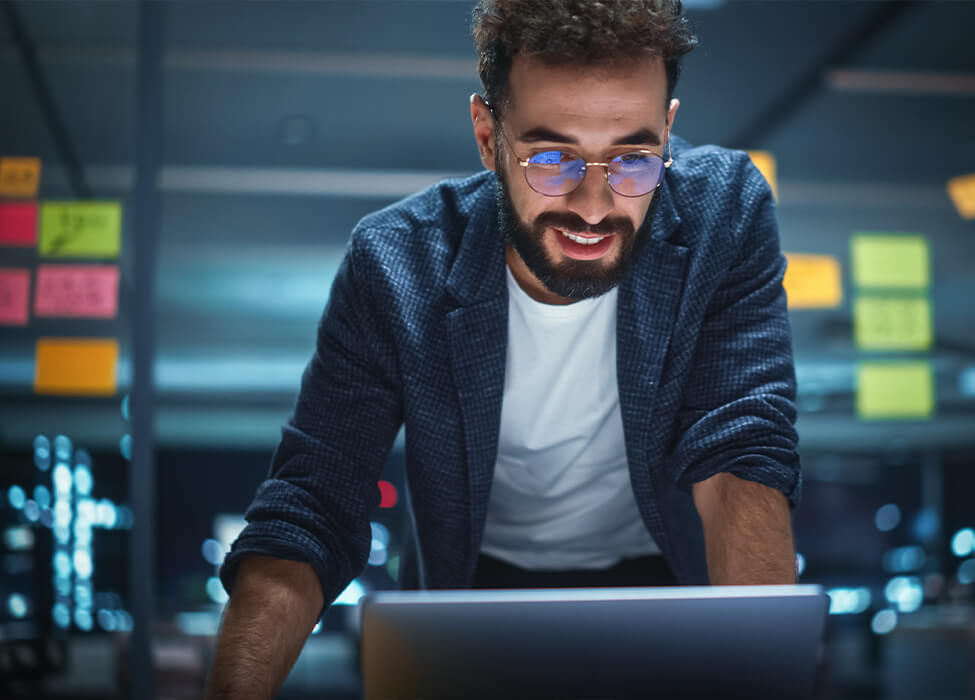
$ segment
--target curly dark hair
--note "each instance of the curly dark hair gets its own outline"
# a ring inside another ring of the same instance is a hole
[[[613,61],[625,56],[661,56],[664,61],[667,83],[667,105],[671,99],[679,76],[681,57],[696,47],[697,41],[682,13],[682,0],[479,0],[474,12],[472,29],[478,56],[478,70],[487,100],[497,112],[505,107],[510,70],[515,55],[531,56],[553,63],[596,63]]]

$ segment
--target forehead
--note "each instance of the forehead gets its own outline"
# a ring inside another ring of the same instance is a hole
[[[505,111],[505,119],[514,123],[520,130],[542,125],[559,130],[602,131],[609,137],[614,133],[629,133],[639,128],[650,128],[659,132],[666,125],[666,76],[662,59],[653,55],[629,61],[592,65],[552,64],[537,59],[515,55],[509,78],[509,104]]]

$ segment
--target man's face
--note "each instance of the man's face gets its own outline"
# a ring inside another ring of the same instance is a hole
[[[654,193],[629,198],[615,193],[608,185],[604,167],[591,166],[578,188],[565,196],[547,197],[530,189],[519,161],[544,150],[569,150],[590,161],[606,162],[616,155],[639,149],[648,149],[661,154],[677,107],[676,101],[665,111],[666,80],[662,59],[648,58],[623,64],[589,67],[548,65],[537,60],[515,56],[509,80],[510,101],[500,116],[503,134],[495,140],[488,111],[476,102],[472,107],[476,135],[486,167],[496,170],[500,180],[499,221],[508,246],[507,260],[517,281],[530,295],[545,303],[563,303],[604,293],[620,282],[634,253],[636,240],[649,234],[641,230]]]

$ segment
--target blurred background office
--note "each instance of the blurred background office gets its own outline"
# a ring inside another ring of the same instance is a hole
[[[350,231],[361,216],[446,177],[480,170],[469,122],[468,95],[478,90],[467,1],[124,2],[0,0],[0,689],[3,697],[197,697],[226,595],[214,575],[271,456],[314,344],[315,328]],[[685,61],[676,131],[687,140],[748,149],[777,194],[797,367],[804,503],[794,517],[801,581],[823,584],[832,596],[825,685],[828,698],[975,698],[975,222],[975,3],[684,0],[701,45]],[[397,443],[383,477],[369,565],[315,630],[280,697],[357,698],[355,602],[368,589],[395,587],[404,531],[402,442]]]

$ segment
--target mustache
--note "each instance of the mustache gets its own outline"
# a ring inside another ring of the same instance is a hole
[[[569,212],[546,212],[541,214],[535,219],[533,227],[536,232],[540,232],[549,227],[573,233],[589,233],[595,235],[619,234],[626,236],[632,236],[635,230],[632,222],[624,217],[618,218],[608,217],[595,224],[590,224],[576,214]]]

